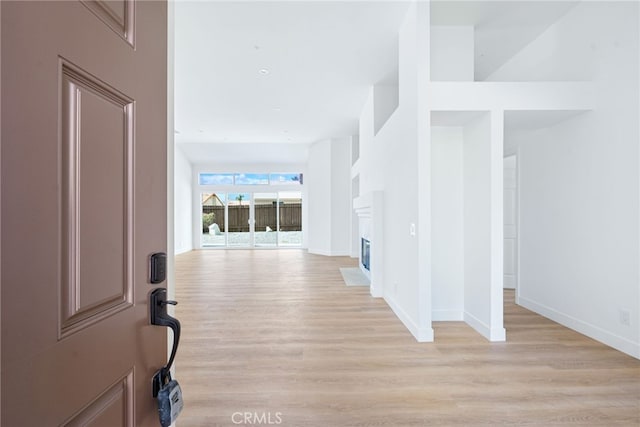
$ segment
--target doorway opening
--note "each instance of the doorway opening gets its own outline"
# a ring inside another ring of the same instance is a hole
[[[518,193],[517,170],[517,159],[515,155],[504,157],[504,214],[503,218],[504,222],[504,265],[503,289],[516,289],[518,280]]]

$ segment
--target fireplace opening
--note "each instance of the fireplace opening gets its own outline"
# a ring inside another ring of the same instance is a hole
[[[368,271],[370,271],[370,241],[364,238],[361,238],[361,262],[363,267]]]

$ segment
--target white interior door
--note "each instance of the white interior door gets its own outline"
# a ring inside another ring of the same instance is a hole
[[[511,156],[504,159],[504,276],[503,287],[509,289],[515,289],[517,285],[517,217],[518,219],[517,211],[518,207],[517,200],[517,165],[516,156]]]

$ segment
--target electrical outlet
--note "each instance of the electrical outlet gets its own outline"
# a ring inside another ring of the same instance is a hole
[[[621,324],[623,325],[630,326],[631,322],[631,318],[630,311],[626,309],[620,309],[619,312],[619,319]]]
[[[416,227],[415,223],[411,223],[410,226],[410,236],[415,236],[416,234]]]

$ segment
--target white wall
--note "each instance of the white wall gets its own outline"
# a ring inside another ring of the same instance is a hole
[[[378,138],[373,138],[376,134],[375,129],[374,88],[372,87],[359,119],[359,159],[358,164],[360,171],[360,195],[373,191],[382,190],[385,184],[385,169],[381,167],[381,159],[384,158],[384,146],[380,143]],[[392,120],[388,118],[384,126],[377,131],[394,125],[388,123]]]
[[[359,258],[360,254],[360,244],[359,219],[357,214],[354,209],[351,214],[351,258]],[[352,200],[356,198],[360,195],[359,176],[360,175],[356,175],[352,180],[352,190],[351,194]]]
[[[331,143],[331,218],[331,253],[334,255],[351,255],[352,219],[353,212],[352,207],[352,195],[351,176],[351,137],[333,139]]]
[[[464,126],[463,173],[464,197],[463,201],[464,257],[464,320],[480,333],[491,340],[504,340],[504,330],[502,326],[502,254],[496,254],[496,240],[502,249],[502,204],[498,207],[493,205],[498,195],[502,198],[502,180],[496,190],[494,183],[494,174],[492,146],[493,142],[492,114],[488,112]],[[502,156],[500,152],[499,159],[499,170],[502,171]],[[494,225],[499,222],[498,230]],[[500,274],[496,283],[496,274]]]
[[[464,320],[464,271],[463,182],[463,144],[464,140],[462,127],[431,127],[431,138],[432,208],[431,212],[432,222],[432,312],[434,321]]]
[[[491,76],[489,80],[552,80],[593,79],[597,98],[596,111],[574,117],[549,128],[521,134],[518,149],[520,196],[520,268],[518,298],[520,304],[636,357],[640,357],[640,254],[639,113],[638,3],[634,2],[582,2]],[[630,313],[630,326],[621,323],[621,310]]]
[[[399,31],[399,105],[375,135],[375,99],[373,88],[362,111],[360,119],[360,196],[366,195],[376,191],[384,191],[384,224],[383,277],[382,290],[385,300],[418,341],[433,341],[433,331],[431,327],[430,274],[421,277],[420,269],[428,270],[430,259],[428,254],[422,254],[424,259],[419,258],[419,239],[429,240],[430,224],[420,222],[419,203],[429,197],[428,186],[425,194],[421,194],[419,182],[429,173],[428,168],[419,171],[420,146],[428,147],[430,137],[427,124],[420,121],[421,113],[419,93],[422,89],[421,82],[429,79],[428,70],[428,35],[421,31],[428,30],[429,20],[428,4],[413,3]],[[412,236],[410,229],[413,223],[416,232]]]
[[[398,107],[399,99],[399,85],[385,84],[383,85],[375,85],[373,89],[374,101],[374,133],[377,134],[389,118]]]
[[[312,144],[309,150],[308,173],[305,178],[308,194],[308,249],[310,253],[332,256],[347,256],[351,254],[351,228],[352,216],[351,205],[352,201],[351,192],[351,137],[320,141]]]
[[[474,28],[471,26],[431,26],[431,59],[430,64],[432,81],[474,81]]]
[[[310,253],[327,255],[331,255],[331,223],[332,219],[331,206],[331,144],[330,140],[316,142],[309,147],[308,175],[305,179],[309,196],[308,203],[309,213],[308,248]]]
[[[175,150],[174,168],[174,240],[175,254],[186,252],[194,249],[192,237],[193,232],[192,213],[193,202],[192,204],[193,177],[191,165],[178,145]]]

